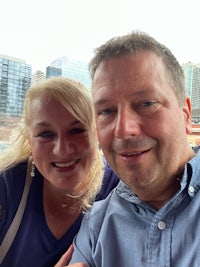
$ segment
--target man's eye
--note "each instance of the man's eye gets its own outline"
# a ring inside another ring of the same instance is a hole
[[[156,101],[152,100],[147,100],[149,101],[143,101],[137,104],[135,108],[138,113],[142,115],[150,115],[158,110],[160,106],[160,103]]]
[[[55,135],[51,132],[49,131],[45,131],[40,133],[39,132],[38,136],[44,138],[49,138],[54,136]]]
[[[156,104],[156,101],[143,101],[142,104],[141,102],[139,106],[142,107],[148,107],[152,106]]]

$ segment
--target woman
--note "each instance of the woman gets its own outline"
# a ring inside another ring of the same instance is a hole
[[[96,200],[104,198],[119,181],[108,167],[105,170],[103,185],[99,193],[102,182],[103,170],[101,155],[98,148],[95,129],[94,114],[90,96],[87,89],[78,82],[64,78],[52,78],[34,86],[27,91],[24,107],[24,111],[19,133],[13,142],[0,157],[0,205],[1,209],[0,220],[0,240],[1,246],[0,251],[6,251],[2,244],[6,234],[16,213],[27,184],[27,180],[31,178],[30,188],[26,191],[28,195],[25,208],[16,235],[7,252],[1,266],[14,266],[18,267],[29,266],[45,267],[53,266],[70,245],[80,226],[84,211],[89,208],[97,193],[99,194]],[[15,236],[12,232],[11,237]]]

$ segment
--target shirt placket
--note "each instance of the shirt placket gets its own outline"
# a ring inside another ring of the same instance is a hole
[[[171,244],[172,232],[174,221],[174,216],[171,215],[171,216],[166,219],[163,218],[167,218],[161,213],[163,212],[157,212],[154,217],[150,226],[149,237],[148,242],[147,263],[147,267],[153,267],[157,266],[162,267],[170,267],[171,249]]]

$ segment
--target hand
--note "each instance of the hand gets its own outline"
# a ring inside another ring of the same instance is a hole
[[[72,244],[69,248],[63,255],[54,267],[68,267],[66,266],[71,267],[89,267],[89,266],[83,263],[73,263],[75,264],[65,265],[68,264],[70,260],[73,253],[73,246]]]
[[[73,245],[71,245],[66,252],[65,252],[57,263],[54,267],[63,267],[67,264],[68,264],[70,260],[73,253]]]

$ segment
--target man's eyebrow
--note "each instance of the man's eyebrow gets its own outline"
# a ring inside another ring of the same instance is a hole
[[[151,94],[152,92],[153,91],[149,90],[143,89],[145,90],[139,90],[135,92],[131,93],[128,95],[126,96],[129,97],[131,97],[129,98],[136,96],[140,96],[148,94]],[[94,101],[94,105],[99,106],[110,102],[114,100],[112,99],[107,98],[104,98]]]
[[[94,101],[94,105],[97,106],[104,105],[102,104],[108,103],[112,100],[109,99],[100,99],[96,101]]]

